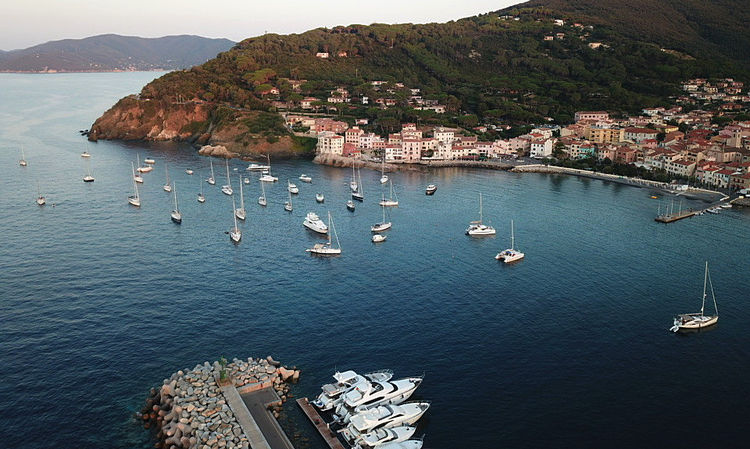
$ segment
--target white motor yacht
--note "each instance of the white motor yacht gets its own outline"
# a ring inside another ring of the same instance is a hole
[[[317,193],[316,196],[316,201],[319,203],[323,203],[325,200],[325,198],[323,194],[321,193]]]
[[[321,220],[317,214],[313,212],[308,212],[302,225],[315,232],[323,234],[328,234],[328,226]]]
[[[309,176],[305,174],[301,174],[299,178],[299,180],[303,182],[310,183],[312,182],[312,178]]]
[[[432,195],[436,192],[437,188],[437,186],[433,184],[431,184],[427,186],[425,190],[426,195]]]
[[[480,192],[479,196],[480,202],[479,216],[479,220],[470,222],[469,226],[466,230],[466,234],[472,236],[487,236],[496,234],[496,230],[491,226],[483,224],[483,217],[482,196]]]
[[[291,180],[288,180],[288,191],[293,194],[298,194],[299,192],[299,188],[294,184],[289,181]]]
[[[258,179],[263,182],[274,182],[278,181],[278,177],[275,177],[269,174],[264,174]]]
[[[386,428],[380,428],[359,436],[355,441],[355,445],[351,449],[360,449],[380,447],[385,444],[405,441],[412,437],[416,430],[416,427],[412,426],[396,426],[398,427]]]
[[[145,158],[144,161],[144,163],[153,165],[154,163],[155,165],[155,160],[152,158]]]
[[[352,370],[348,370],[343,372],[336,372],[333,376],[335,383],[325,384],[321,387],[322,391],[316,400],[310,402],[321,410],[324,411],[333,409],[337,404],[337,400],[345,393],[358,386],[368,384],[372,381],[387,381],[391,379],[393,375],[392,371],[388,370],[377,371],[361,375]]]
[[[269,170],[271,166],[267,165],[259,164],[255,163],[251,163],[246,169],[248,171],[258,171]]]
[[[81,153],[81,157],[82,157],[86,158],[91,157],[90,153],[86,152],[88,151],[83,151],[85,152]]]
[[[336,420],[342,422],[347,422],[350,416],[368,408],[385,404],[398,404],[408,399],[416,390],[422,381],[422,377],[410,377],[393,381],[379,382],[373,382],[368,385],[369,389],[360,387],[348,392],[342,396],[342,402],[336,409]]]
[[[347,200],[346,205],[347,209],[350,211],[354,212],[355,210],[355,203],[351,200]]]
[[[350,442],[354,442],[362,436],[376,429],[387,428],[410,425],[419,420],[429,407],[429,402],[410,402],[399,405],[389,404],[366,409],[352,415],[348,426],[340,432],[345,439]]]
[[[502,251],[495,256],[496,260],[500,260],[506,263],[510,263],[521,259],[525,257],[525,254],[516,249],[515,248],[514,225],[513,220],[511,220],[511,247],[508,249]]]
[[[186,174],[191,175],[195,174],[193,170],[188,168],[188,169],[185,170]]]
[[[147,173],[152,171],[154,167],[150,166],[144,166],[138,168],[137,171],[141,173]]]
[[[717,323],[718,319],[718,308],[708,267],[708,263],[706,260],[704,279],[704,286],[702,300],[702,304],[700,312],[695,313],[681,314],[675,317],[673,321],[673,325],[670,330],[674,332],[696,330],[711,326]],[[715,309],[715,315],[705,315],[704,313],[707,294],[707,286],[710,286],[713,301]]]
[[[382,234],[374,234],[371,239],[373,243],[379,243],[384,242],[387,238],[387,236]]]
[[[423,446],[423,440],[405,440],[407,441],[385,443],[385,444],[377,446],[378,449],[421,449]]]

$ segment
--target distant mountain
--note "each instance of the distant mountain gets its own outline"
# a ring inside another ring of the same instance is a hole
[[[189,35],[169,36],[157,38],[146,38],[108,34],[79,39],[68,39],[49,42],[20,50],[0,51],[0,71],[11,72],[29,72],[52,71],[72,72],[91,71],[182,69],[201,64],[214,57],[219,53],[231,49],[235,43],[226,39],[214,39]]]

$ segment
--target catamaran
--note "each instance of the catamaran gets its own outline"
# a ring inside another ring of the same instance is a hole
[[[510,263],[524,258],[525,254],[516,249],[515,248],[514,227],[514,223],[511,219],[511,247],[508,249],[502,251],[495,256],[496,260],[501,260],[505,263]]]
[[[383,200],[380,202],[382,211],[382,221],[376,224],[371,227],[371,231],[377,233],[382,232],[391,228],[393,223],[389,222],[386,222],[385,217],[385,205],[382,204],[386,201],[385,200],[383,195]]]
[[[270,170],[271,163],[270,162],[270,155],[267,155],[268,160],[267,171],[264,171],[261,177],[260,176],[260,181],[265,182],[274,182],[278,181],[278,178],[271,175]]]
[[[389,178],[386,174],[385,176],[384,168],[385,162],[385,155],[383,155],[381,168],[381,172],[380,183],[382,184],[386,184],[384,183],[388,182]]]
[[[206,179],[206,182],[210,184],[211,185],[215,185],[215,179],[213,166],[212,161],[212,159],[210,159],[210,169],[211,173],[210,177]]]
[[[164,187],[163,185],[163,190],[167,192],[171,192],[172,188],[170,181],[167,164],[165,162],[165,169],[166,181]]]
[[[225,159],[226,169],[227,184],[222,186],[221,191],[227,195],[231,195],[233,194],[233,190],[231,186],[231,181],[229,171],[228,163],[228,159]]]
[[[131,163],[131,167],[133,176],[133,180],[134,194],[128,197],[128,203],[132,205],[140,208],[141,204],[138,188],[135,179],[135,168],[132,162]]]
[[[91,175],[90,161],[87,157],[86,162],[87,173],[83,178],[83,182],[94,182],[95,178]]]
[[[497,233],[493,227],[483,224],[483,210],[482,195],[480,192],[479,197],[480,201],[479,216],[479,221],[472,221],[466,231],[466,234],[472,236],[483,236],[494,235]]]
[[[235,208],[235,213],[237,219],[244,220],[246,219],[246,211],[244,205],[244,198],[243,185],[240,181],[239,186],[240,184],[240,207],[236,209]]]
[[[19,165],[24,167],[28,165],[26,159],[25,161],[25,156],[23,148],[21,148],[21,154],[22,156],[20,160],[19,161]]]
[[[341,249],[340,244],[332,218],[330,212],[328,212],[328,227],[332,229],[336,240],[336,247],[333,247],[332,244],[331,234],[328,232],[328,241],[325,243],[316,243],[312,248],[306,249],[306,251],[316,255],[327,256],[341,255]]]
[[[234,226],[229,232],[230,240],[235,243],[239,243],[242,237],[242,233],[238,226],[236,214],[234,212],[236,208],[235,202],[233,197],[232,199],[233,209]]]
[[[700,312],[696,313],[681,314],[674,317],[673,325],[670,330],[674,332],[693,330],[699,330],[703,328],[711,326],[717,323],[718,319],[718,309],[713,287],[710,277],[707,260],[705,264],[704,285],[702,300],[702,304]],[[704,312],[707,293],[707,286],[710,286],[713,301],[715,309],[715,315],[705,315]]]
[[[399,204],[398,199],[393,190],[392,180],[389,180],[390,188],[390,195],[389,199],[385,199],[383,195],[383,197],[379,204],[382,206],[388,207],[392,207],[400,205]]]
[[[267,205],[267,201],[265,191],[263,182],[261,182],[262,194],[259,198],[258,200],[258,204],[262,205],[260,206],[265,206]]]
[[[172,210],[171,215],[171,219],[174,223],[179,224],[181,224],[182,220],[182,216],[180,211],[179,210],[177,197],[176,190],[176,185],[173,185],[173,186],[171,190],[173,194],[174,202],[174,210]]]

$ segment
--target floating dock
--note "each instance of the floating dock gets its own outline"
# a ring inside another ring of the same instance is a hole
[[[337,437],[336,433],[330,430],[330,429],[318,412],[309,402],[307,398],[301,398],[296,401],[297,403],[308,418],[315,427],[331,449],[345,449],[345,447]]]
[[[686,218],[691,217],[699,213],[701,211],[691,210],[683,211],[677,213],[660,215],[655,218],[655,221],[663,223],[670,223]]]

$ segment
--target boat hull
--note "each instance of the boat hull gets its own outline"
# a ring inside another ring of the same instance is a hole
[[[687,314],[685,315],[681,315],[675,318],[674,325],[671,330],[675,332],[695,331],[710,327],[718,323],[718,315],[714,316],[702,316],[699,314]]]

